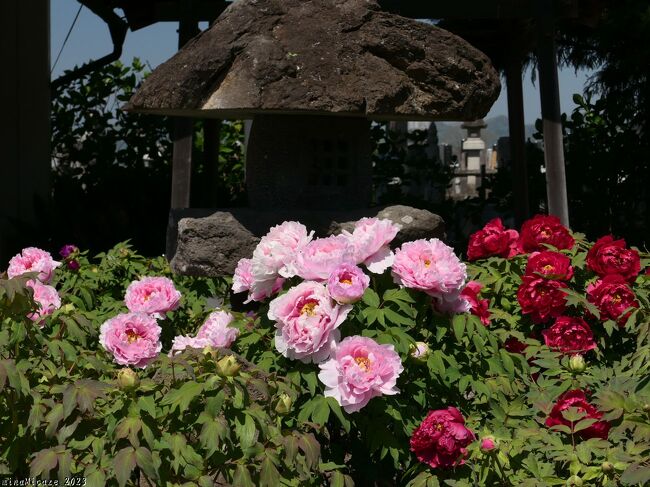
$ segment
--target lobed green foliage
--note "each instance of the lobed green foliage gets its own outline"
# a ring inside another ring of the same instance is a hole
[[[198,350],[160,359],[127,381],[97,341],[100,323],[125,309],[121,300],[129,282],[144,275],[171,275],[163,259],[144,259],[124,243],[92,260],[82,257],[79,272],[58,269],[55,283],[64,305],[40,328],[24,317],[33,306],[31,293],[23,287],[28,276],[0,281],[0,474],[85,477],[89,485],[386,485],[431,486],[522,485],[644,485],[650,481],[650,276],[642,274],[633,287],[641,306],[621,329],[613,322],[600,323],[597,310],[585,298],[585,286],[595,278],[584,267],[589,243],[577,234],[575,250],[566,252],[574,267],[567,314],[589,319],[599,347],[585,355],[586,371],[571,368],[568,357],[552,351],[541,342],[540,326],[523,317],[516,296],[527,257],[492,258],[469,265],[470,276],[484,284],[483,297],[490,299],[491,324],[485,327],[475,315],[440,316],[433,312],[426,294],[395,287],[389,275],[377,276],[342,326],[343,335],[359,334],[396,347],[405,369],[398,381],[400,395],[376,397],[358,413],[346,414],[334,399],[324,397],[317,366],[284,359],[273,347],[274,325],[266,316],[268,304],[261,305],[255,314],[235,313],[240,334],[231,350]],[[465,463],[452,469],[433,469],[417,460],[409,448],[409,438],[429,410],[457,406],[478,438],[494,437],[498,449],[490,453],[482,452],[477,441],[470,445]],[[172,276],[183,295],[182,305],[162,321],[164,353],[174,335],[195,332],[209,311],[206,299],[227,296],[227,281]],[[574,408],[563,413],[573,426],[546,427],[544,421],[561,393],[577,388],[591,391],[591,401],[612,425],[608,439],[581,439],[575,434],[594,423]],[[432,351],[425,360],[415,360],[409,352],[416,341],[426,342]],[[512,336],[528,345],[524,354],[506,352],[502,344]],[[224,368],[223,357],[234,356],[239,370]],[[650,263],[645,253],[643,267]]]

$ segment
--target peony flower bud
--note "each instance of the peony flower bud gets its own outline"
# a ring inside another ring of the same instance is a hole
[[[601,468],[604,474],[610,474],[614,472],[615,468],[613,464],[610,462],[606,461],[602,463]]]
[[[586,368],[586,364],[584,358],[580,355],[573,355],[569,361],[569,370],[576,374],[584,372]]]
[[[237,375],[241,367],[236,358],[232,355],[228,355],[219,360],[216,365],[217,372],[220,376],[225,377],[231,377]]]
[[[124,391],[131,391],[137,389],[140,383],[140,378],[139,380],[138,374],[129,368],[123,368],[119,370],[117,377],[117,383],[120,388]]]
[[[409,353],[410,357],[416,361],[421,362],[426,362],[431,353],[429,346],[423,342],[416,342],[415,344],[411,344]]]
[[[576,475],[572,475],[567,481],[567,486],[575,487],[579,487],[583,486],[583,480],[578,476]]]
[[[291,409],[292,404],[292,400],[290,396],[285,393],[281,394],[275,407],[275,411],[280,415],[284,415],[288,414]]]
[[[498,448],[496,441],[493,436],[485,436],[481,441],[481,443],[480,448],[483,453],[489,453],[497,450]]]

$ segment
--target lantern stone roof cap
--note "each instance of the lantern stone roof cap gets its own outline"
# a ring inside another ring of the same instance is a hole
[[[480,129],[488,127],[487,126],[486,122],[482,119],[478,119],[480,120],[468,121],[462,123],[461,128],[464,129],[480,128]]]
[[[500,89],[499,76],[485,55],[457,36],[435,26],[382,11],[375,0],[235,0],[208,29],[193,39],[169,60],[154,70],[124,108],[145,113],[206,118],[250,118],[257,114],[289,114],[354,116],[378,120],[473,120],[485,116],[498,96]]]

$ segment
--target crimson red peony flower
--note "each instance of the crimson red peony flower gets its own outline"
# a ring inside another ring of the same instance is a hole
[[[561,224],[560,220],[556,216],[548,215],[537,215],[523,223],[520,234],[520,245],[524,252],[532,252],[546,250],[545,244],[551,245],[560,250],[573,248],[575,241],[568,229]]]
[[[608,275],[588,286],[587,291],[587,297],[588,301],[596,305],[600,312],[600,317],[603,322],[609,319],[616,321],[620,326],[624,326],[632,311],[624,312],[630,308],[638,308],[639,304],[637,300],[634,292],[629,286],[625,278],[619,275]]]
[[[545,279],[534,276],[523,276],[521,285],[518,290],[517,297],[522,309],[522,314],[529,314],[534,323],[543,323],[559,316],[563,313],[566,307],[566,293],[563,289],[567,287],[565,283],[558,281]]]
[[[495,256],[506,257],[511,257],[520,253],[517,246],[519,235],[517,231],[505,228],[500,218],[495,218],[486,224],[484,228],[474,233],[470,237],[467,253],[469,261]]]
[[[410,448],[421,462],[425,463],[434,468],[441,467],[452,467],[463,463],[467,452],[466,448],[475,438],[473,432],[466,427],[464,418],[457,408],[449,407],[445,409],[431,411],[418,427],[414,431],[410,441]]]
[[[508,352],[513,353],[524,354],[526,349],[529,346],[515,337],[510,337],[506,339],[503,345]]]
[[[490,324],[489,299],[480,299],[479,294],[482,288],[482,284],[476,281],[470,281],[462,291],[460,295],[461,299],[465,299],[470,306],[470,313],[480,318],[481,322],[486,326]]]
[[[596,346],[591,328],[582,318],[576,317],[560,316],[551,327],[542,332],[546,345],[552,349],[565,353],[578,354],[594,349]]]
[[[635,250],[626,248],[625,239],[615,240],[610,234],[599,239],[588,252],[586,260],[587,266],[594,272],[600,276],[605,276],[611,274],[618,274],[622,276],[629,282],[633,282],[641,270],[639,253]]]
[[[544,250],[546,251],[536,252],[530,255],[526,269],[525,274],[542,277],[548,279],[566,281],[570,280],[573,276],[573,269],[571,265],[571,261],[569,257],[558,252]]]
[[[581,390],[577,389],[568,391],[561,395],[558,399],[545,423],[549,427],[556,425],[565,425],[571,428],[572,424],[562,416],[562,412],[570,408],[576,408],[581,412],[586,414],[585,418],[595,419],[599,420],[604,414],[588,402],[585,393]],[[586,428],[575,433],[575,435],[583,439],[596,438],[607,439],[610,426],[609,422],[604,421],[598,421]]]

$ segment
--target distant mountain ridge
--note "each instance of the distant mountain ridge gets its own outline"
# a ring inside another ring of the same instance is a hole
[[[489,148],[496,144],[499,138],[508,136],[509,130],[508,117],[504,115],[484,119],[488,127],[481,132],[483,140],[485,140],[487,147]],[[466,137],[467,132],[461,128],[461,122],[436,122],[439,144],[448,144],[454,147],[459,147],[462,139]],[[525,130],[526,138],[532,138],[532,134],[536,132],[533,124],[525,125]]]

